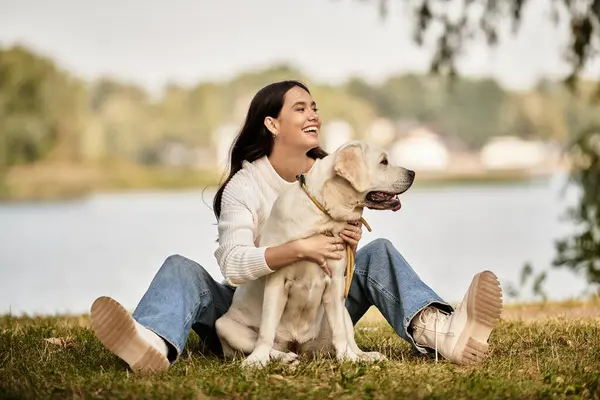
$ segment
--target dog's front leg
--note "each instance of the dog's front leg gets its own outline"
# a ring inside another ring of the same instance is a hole
[[[323,298],[323,304],[327,320],[331,329],[332,337],[332,344],[336,352],[336,358],[340,361],[356,361],[358,358],[356,354],[348,345],[348,338],[346,332],[346,326],[344,318],[345,307],[343,298],[345,282],[342,273],[334,273],[329,285],[325,290]]]
[[[270,354],[273,347],[276,331],[281,319],[282,314],[287,302],[288,296],[288,289],[285,284],[285,279],[283,274],[272,274],[266,278],[261,319],[261,324],[259,330],[259,335],[253,352],[243,361],[242,366],[261,367],[266,366],[270,359]]]
[[[378,352],[365,352],[360,349],[356,343],[354,333],[354,327],[350,316],[347,309],[344,309],[344,314],[346,330],[348,345],[351,350],[355,353],[360,361],[372,362],[379,361],[383,361],[387,358],[382,354]]]

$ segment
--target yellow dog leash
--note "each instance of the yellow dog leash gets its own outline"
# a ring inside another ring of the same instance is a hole
[[[347,260],[346,264],[345,277],[345,283],[344,298],[347,298],[351,283],[354,271],[355,260],[355,256],[350,245],[346,244]],[[332,219],[334,219],[329,212],[309,191],[306,186],[304,174],[300,174],[297,178],[300,183],[301,187],[314,204],[318,207],[321,211]],[[371,228],[364,218],[361,217],[360,221],[366,227],[369,232],[371,232]]]

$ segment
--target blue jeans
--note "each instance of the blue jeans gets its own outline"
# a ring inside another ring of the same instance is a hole
[[[195,330],[207,347],[219,352],[221,348],[215,329],[215,321],[227,311],[231,304],[234,292],[233,288],[216,282],[200,265],[179,255],[174,255],[167,258],[151,283],[133,314],[134,319],[163,338],[171,346],[169,357],[172,362],[181,354],[191,329]],[[346,304],[353,323],[356,324],[371,306],[376,306],[399,336],[411,343],[419,351],[425,353],[427,350],[417,345],[409,332],[409,326],[413,317],[426,306],[434,306],[449,312],[453,311],[451,306],[443,301],[436,293],[423,282],[394,246],[387,239],[376,239],[359,250],[356,255],[354,275]]]

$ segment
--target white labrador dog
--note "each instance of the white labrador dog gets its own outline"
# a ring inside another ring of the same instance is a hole
[[[372,361],[386,359],[381,353],[361,351],[355,343],[353,325],[344,303],[346,258],[339,260],[328,260],[331,276],[326,275],[320,265],[309,261],[301,261],[238,287],[228,312],[216,321],[216,329],[226,357],[233,357],[237,352],[249,356],[243,361],[244,366],[265,366],[271,359],[286,363],[294,361],[300,352],[329,351],[334,348],[337,360]],[[328,233],[337,236],[347,222],[361,219],[363,208],[399,210],[401,204],[397,196],[413,184],[414,172],[392,164],[386,152],[367,143],[355,141],[343,145],[335,152],[316,162],[305,176],[306,188],[326,209],[329,215],[320,210],[299,185],[281,194],[274,204],[262,232],[259,246],[275,246],[319,233]]]

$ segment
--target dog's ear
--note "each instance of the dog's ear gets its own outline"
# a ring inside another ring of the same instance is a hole
[[[353,186],[355,190],[362,193],[368,190],[369,182],[367,172],[367,166],[364,157],[363,149],[357,144],[354,145],[350,145],[342,149],[337,153],[334,165],[334,169],[335,173],[348,181]]]

